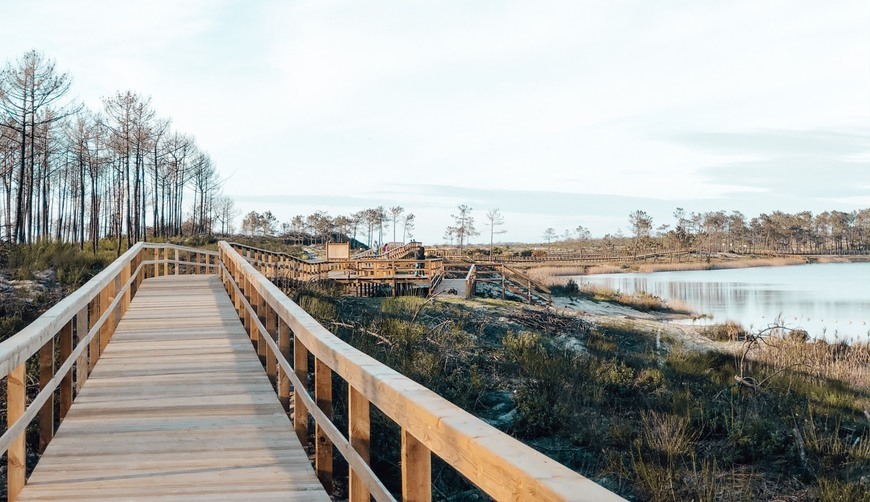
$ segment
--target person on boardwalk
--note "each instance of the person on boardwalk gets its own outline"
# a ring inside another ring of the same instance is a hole
[[[423,268],[425,261],[425,249],[422,245],[418,245],[415,252],[415,259],[417,262],[415,265],[415,276],[419,276],[421,271]]]

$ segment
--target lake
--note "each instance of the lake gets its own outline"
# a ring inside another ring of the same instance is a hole
[[[754,330],[767,326],[780,316],[787,327],[805,329],[811,336],[830,340],[870,341],[870,263],[837,263],[716,270],[588,275],[573,277],[580,284],[593,284],[628,293],[644,291],[667,300],[678,299],[692,306],[697,312],[711,315],[712,319],[694,321],[701,323],[720,323],[730,319]]]

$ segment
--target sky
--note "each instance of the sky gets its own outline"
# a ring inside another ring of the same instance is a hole
[[[35,48],[73,76],[73,95],[96,110],[101,98],[127,88],[150,97],[159,115],[172,118],[176,130],[194,135],[226,180],[224,190],[243,212],[271,210],[281,222],[322,209],[335,216],[370,207],[400,205],[417,216],[414,237],[427,243],[439,243],[459,204],[469,205],[481,234],[473,242],[489,242],[485,211],[499,207],[506,222],[496,240],[539,242],[548,226],[561,234],[582,224],[596,236],[628,230],[628,214],[638,208],[652,215],[655,226],[673,223],[672,212],[679,206],[689,211],[738,210],[751,217],[767,211],[848,211],[870,207],[870,0],[689,2],[672,0],[556,1],[355,1],[155,0],[144,2],[89,0],[0,0],[0,62],[10,61]]]

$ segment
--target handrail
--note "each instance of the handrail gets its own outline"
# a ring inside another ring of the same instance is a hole
[[[411,241],[398,247],[389,249],[384,256],[385,259],[403,259],[410,252],[420,246],[420,243],[415,241]],[[402,255],[402,258],[397,256]]]
[[[169,244],[137,243],[83,286],[59,302],[25,328],[0,344],[0,375],[7,378],[7,428],[0,438],[0,455],[7,452],[7,499],[14,502],[25,485],[26,461],[25,430],[34,418],[39,418],[39,450],[43,451],[55,434],[54,393],[59,389],[59,420],[63,420],[79,390],[105,349],[117,325],[144,277],[164,274],[208,272],[216,269],[218,256],[216,252]],[[30,404],[26,406],[26,362],[38,352],[39,392]],[[59,351],[55,351],[55,337],[60,343]],[[154,259],[146,259],[150,253]],[[175,253],[170,259],[170,250]]]
[[[506,265],[500,265],[506,270],[513,274],[517,275],[544,292],[548,294],[552,294],[552,291],[544,285],[537,281],[536,281],[526,274],[520,271]]]
[[[297,435],[307,443],[308,413],[312,415],[316,424],[315,469],[325,485],[331,484],[333,441],[343,455],[351,448],[357,452],[345,457],[350,465],[350,501],[366,500],[381,489],[368,478],[368,471],[358,464],[369,457],[369,406],[373,405],[401,427],[403,499],[431,500],[431,453],[435,453],[481,489],[499,500],[621,500],[618,496],[480,420],[419,384],[354,348],[331,333],[285,295],[226,242],[220,242],[221,272],[227,289],[261,355],[266,358],[267,371],[281,382],[293,374],[300,377],[294,388],[299,392],[294,412]],[[331,422],[333,372],[345,380],[349,390],[349,446],[338,440]],[[314,402],[307,395],[308,354],[314,356]],[[290,352],[289,331],[294,335],[292,357]],[[279,397],[288,390],[279,383]],[[278,343],[273,342],[277,331]],[[291,368],[289,357],[295,361]]]

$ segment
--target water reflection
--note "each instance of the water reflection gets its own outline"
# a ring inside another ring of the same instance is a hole
[[[699,311],[713,316],[712,320],[699,322],[722,322],[732,320],[754,329],[762,328],[781,318],[787,327],[805,329],[813,336],[832,340],[840,339],[870,341],[870,263],[820,264],[794,266],[702,271],[663,272],[647,274],[612,274],[574,277],[580,283],[590,283],[625,292],[645,291],[668,300],[681,300]]]

